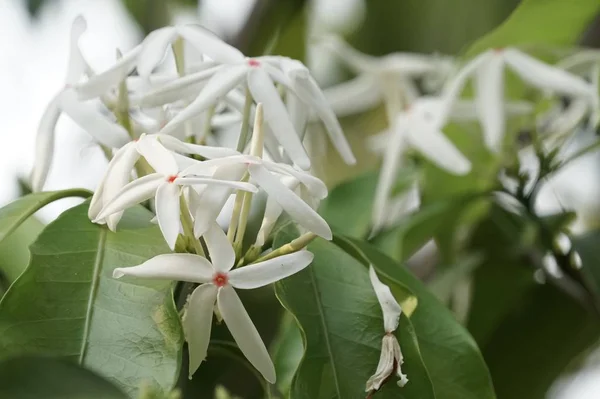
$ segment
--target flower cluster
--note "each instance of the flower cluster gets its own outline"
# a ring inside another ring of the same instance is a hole
[[[69,68],[64,88],[54,97],[40,123],[32,181],[33,190],[41,190],[51,166],[56,122],[63,113],[74,120],[101,146],[109,161],[105,174],[94,193],[89,208],[89,219],[115,231],[125,210],[140,203],[155,211],[155,219],[170,249],[176,253],[157,256],[137,266],[114,269],[114,276],[174,280],[200,284],[189,296],[182,321],[190,352],[190,377],[206,357],[214,313],[225,322],[241,351],[269,382],[275,382],[275,371],[264,344],[234,289],[250,289],[265,286],[302,270],[312,262],[313,255],[304,248],[315,237],[332,238],[330,227],[315,210],[320,200],[327,196],[327,189],[322,181],[310,173],[311,160],[302,142],[310,115],[317,115],[324,124],[333,144],[348,163],[355,163],[354,158],[333,110],[305,66],[296,60],[275,56],[249,58],[202,28],[190,25],[163,28],[151,33],[141,44],[125,54],[119,54],[113,67],[97,73],[90,68],[79,50],[78,41],[87,25],[81,16],[73,23]],[[284,212],[299,226],[303,236],[269,253],[267,246],[274,224]],[[253,202],[266,197],[262,222],[256,237],[250,237],[247,228]],[[235,149],[223,144],[222,137],[228,129],[239,132]],[[184,44],[200,56],[201,62],[193,63],[185,58]],[[176,63],[170,69],[163,59],[171,48]],[[228,221],[222,226],[217,223],[223,218]]]
[[[557,104],[538,117],[537,129],[541,134],[555,138],[571,132],[577,126],[586,121],[596,127],[600,118],[600,102],[598,96],[598,70],[600,58],[597,52],[590,51],[576,54],[554,65],[546,64],[515,48],[501,48],[489,50],[464,63],[445,57],[405,53],[390,54],[379,58],[360,53],[337,38],[328,37],[323,39],[321,45],[326,46],[357,74],[356,79],[326,91],[326,95],[339,116],[363,111],[384,102],[388,118],[388,130],[372,139],[373,150],[383,153],[383,161],[373,211],[373,233],[396,222],[398,218],[389,215],[402,216],[419,205],[417,184],[400,198],[391,198],[399,169],[407,166],[406,152],[411,147],[434,164],[452,174],[465,175],[472,171],[472,163],[467,154],[463,154],[442,131],[450,122],[479,121],[483,135],[483,143],[494,157],[507,150],[507,119],[521,115],[534,115],[534,106],[526,101],[508,101],[505,95],[505,73],[507,69],[526,86],[540,91],[547,101],[553,100]],[[472,80],[474,100],[465,100],[460,97]],[[343,101],[350,97],[356,101]],[[569,106],[564,108],[565,98]]]

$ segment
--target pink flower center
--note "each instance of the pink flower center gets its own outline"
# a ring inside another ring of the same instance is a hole
[[[248,61],[248,65],[252,67],[258,67],[260,66],[260,62],[254,59],[249,59]]]
[[[178,175],[172,175],[168,177],[167,180],[168,183],[172,183],[176,180],[177,176]]]
[[[226,273],[218,272],[213,276],[213,284],[218,287],[223,287],[228,284],[228,276]]]
[[[505,49],[501,47],[497,47],[492,50],[497,54],[502,53],[504,50]]]

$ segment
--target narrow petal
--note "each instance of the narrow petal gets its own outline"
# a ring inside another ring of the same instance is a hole
[[[164,176],[171,176],[176,175],[179,171],[178,165],[171,152],[164,147],[161,143],[159,143],[155,136],[144,136],[137,142],[137,148],[139,152],[156,172],[161,174]]]
[[[239,289],[251,289],[261,287],[275,282],[292,275],[300,271],[306,267],[312,262],[314,256],[310,251],[303,250],[295,253],[285,255],[262,262],[257,263],[238,268],[229,273],[229,281],[232,286]]]
[[[263,165],[268,169],[275,172],[289,175],[294,177],[304,185],[305,185],[311,194],[312,195],[320,199],[324,199],[328,194],[327,188],[323,181],[307,172],[298,170],[291,166],[286,164],[271,162],[272,161],[263,160]]]
[[[157,188],[156,195],[156,214],[159,226],[164,237],[171,250],[174,250],[176,241],[180,231],[180,201],[179,197],[180,193],[180,187],[175,184],[169,183],[164,183]]]
[[[177,26],[178,34],[187,41],[201,53],[207,56],[213,60],[222,63],[231,63],[242,62],[245,57],[238,49],[226,43],[211,32],[199,26],[191,25]]]
[[[217,287],[212,284],[203,284],[195,289],[189,297],[186,310],[182,319],[182,324],[184,332],[189,349],[189,379],[194,374],[206,357],[211,334],[212,320],[213,312],[217,296]]]
[[[199,114],[213,104],[243,81],[248,69],[247,65],[236,65],[232,66],[224,67],[212,76],[195,100],[187,107],[178,114],[162,129],[160,133],[167,134],[175,130],[177,126]]]
[[[262,247],[266,243],[268,236],[271,232],[276,222],[283,212],[283,208],[272,198],[268,197],[266,203],[265,209],[262,222],[256,239],[255,246]]]
[[[559,94],[570,96],[578,96],[591,99],[594,94],[592,86],[583,79],[563,70],[534,59],[526,54],[515,49],[504,49],[506,62],[521,78],[531,85],[543,89],[549,90]]]
[[[205,233],[209,229],[211,224],[215,222],[231,193],[232,189],[224,186],[214,186],[209,190],[205,190],[202,194],[200,201],[201,206],[196,209],[194,217],[194,234],[198,237]],[[213,177],[217,179],[230,180],[239,180],[246,170],[244,166],[240,165],[227,165],[219,168],[215,171]]]
[[[374,233],[378,231],[386,224],[388,207],[395,180],[402,161],[406,146],[405,138],[408,127],[409,120],[405,114],[400,114],[396,119],[391,132],[391,138],[387,139],[383,160],[377,183],[372,211],[372,228]]]
[[[209,262],[201,256],[189,254],[162,254],[154,257],[138,266],[120,268],[116,268],[113,273],[113,278],[120,278],[124,276],[153,279],[161,279],[183,281],[198,283],[206,283],[211,281],[214,273],[214,270]]]
[[[213,76],[216,72],[223,68],[219,65],[212,68],[194,73],[174,80],[139,96],[131,99],[132,104],[138,105],[144,107],[152,107],[167,104],[182,99],[186,98],[193,94],[197,95],[200,90],[203,86],[203,83]]]
[[[332,238],[331,229],[322,217],[292,191],[283,184],[275,177],[262,165],[250,165],[249,170],[252,177],[266,192],[269,196],[274,198],[291,217],[300,225],[312,232],[328,240]]]
[[[265,71],[260,68],[251,68],[248,74],[248,86],[256,102],[263,103],[263,107],[265,120],[270,127],[279,142],[293,161],[304,170],[310,168],[310,161],[302,144],[287,113],[285,106],[278,92],[273,83]]]
[[[483,130],[485,143],[490,150],[497,153],[501,150],[505,129],[504,90],[504,61],[502,57],[498,56],[492,57],[478,69],[475,79],[477,100],[476,103],[477,110]]]
[[[252,365],[259,371],[268,382],[273,383],[276,381],[275,369],[264,344],[257,330],[234,289],[228,285],[219,290],[217,300],[219,310],[226,324],[239,348]]]
[[[307,104],[301,100],[292,90],[286,92],[285,99],[286,97],[286,107],[292,123],[296,132],[298,133],[301,141],[304,139],[306,132],[310,113]]]
[[[237,151],[232,149],[221,147],[216,147],[192,144],[183,142],[172,136],[161,134],[157,135],[157,137],[160,142],[169,150],[178,152],[184,154],[195,154],[209,159],[227,157],[241,154]]]
[[[345,136],[337,118],[322,92],[313,78],[309,76],[307,79],[296,79],[294,86],[297,95],[306,103],[311,105],[324,124],[330,140],[346,164],[352,165],[356,163],[356,159]]]
[[[255,193],[259,190],[253,184],[244,182],[238,182],[226,180],[220,180],[212,178],[190,177],[183,177],[175,179],[174,183],[180,185],[194,185],[207,184],[220,186],[224,186],[254,193]]]
[[[90,204],[88,212],[88,216],[90,220],[94,220],[102,208],[103,204],[109,201],[128,183],[132,168],[139,156],[135,148],[135,144],[132,142],[127,144],[117,151],[110,162],[104,175],[93,195]]]
[[[219,225],[214,221],[209,228],[204,234],[203,236],[207,246],[210,258],[214,268],[219,271],[226,272],[230,270],[235,263],[235,253],[232,246],[227,237]]]
[[[360,75],[353,79],[325,89],[324,88],[323,93],[329,105],[337,117],[343,117],[367,111],[374,108],[382,102],[382,93],[376,80],[372,75]],[[347,101],[350,97],[354,101]]]
[[[59,103],[61,94],[59,93],[51,100],[43,114],[39,124],[36,138],[35,157],[33,168],[31,175],[31,183],[33,192],[37,192],[42,191],[53,160],[55,136],[55,130],[56,124],[60,115]]]
[[[156,191],[161,184],[164,183],[164,176],[154,173],[135,180],[128,184],[118,193],[114,199],[104,206],[102,210],[98,215],[96,219],[101,220],[112,214],[126,209],[134,205],[151,198],[155,195]]]
[[[382,309],[384,320],[384,327],[386,332],[390,333],[396,330],[398,326],[400,317],[402,310],[400,306],[392,294],[390,288],[380,281],[372,265],[369,268],[369,274],[370,280],[379,302]]]
[[[129,136],[126,130],[121,126],[107,118],[98,110],[94,104],[87,102],[80,102],[77,98],[76,92],[72,89],[66,89],[60,96],[60,109],[71,118],[71,119],[100,143],[111,148],[119,148],[124,145],[129,141]]]
[[[211,175],[218,168],[234,165],[244,165],[261,163],[261,160],[251,155],[236,155],[229,157],[217,158],[197,163],[186,168],[181,172],[181,176],[200,175],[206,176]]]
[[[366,72],[376,72],[380,63],[377,58],[363,53],[356,50],[338,36],[334,35],[328,35],[322,38],[321,43],[329,49],[349,66],[355,73],[360,74]]]
[[[138,46],[127,53],[110,68],[89,78],[86,82],[81,83],[75,86],[79,100],[85,100],[100,97],[125,79],[133,70],[137,61],[137,58],[143,47]]]
[[[139,75],[144,78],[148,78],[154,69],[164,57],[168,47],[177,37],[177,33],[175,27],[165,27],[151,32],[142,43],[141,51],[138,58],[137,69]]]
[[[70,50],[67,74],[65,81],[66,85],[71,85],[77,83],[87,69],[87,64],[83,56],[79,47],[79,39],[87,29],[87,22],[83,16],[79,15],[74,20],[71,28],[70,41]]]
[[[454,145],[441,130],[433,130],[428,126],[421,128],[411,128],[406,130],[406,134],[407,141],[433,163],[450,172],[459,175],[468,174],[471,170],[471,163]]]

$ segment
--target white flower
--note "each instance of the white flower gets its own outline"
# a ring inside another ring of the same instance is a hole
[[[191,25],[180,25],[161,28],[150,33],[146,38],[143,43],[128,52],[110,68],[103,72],[92,77],[88,81],[76,86],[81,99],[94,98],[102,95],[124,79],[136,68],[139,75],[145,80],[149,80],[151,73],[163,59],[168,48],[176,39],[181,38],[189,43],[200,53],[218,62],[234,62],[244,58],[241,52],[218,38],[211,32],[199,26]]]
[[[403,387],[408,381],[407,376],[401,372],[401,366],[403,363],[403,356],[398,342],[393,332],[397,329],[402,309],[393,296],[388,286],[382,283],[378,278],[373,266],[370,266],[369,271],[370,280],[380,304],[383,313],[385,334],[382,341],[382,348],[379,362],[375,373],[368,380],[366,386],[366,392],[376,391],[379,390],[384,381],[388,379],[394,373],[399,377],[398,386]]]
[[[537,88],[573,98],[580,98],[585,100],[589,107],[596,110],[599,104],[598,95],[593,86],[582,79],[563,70],[541,62],[518,50],[511,48],[490,50],[476,57],[462,68],[453,79],[449,81],[444,90],[443,96],[446,100],[445,113],[449,111],[452,102],[456,100],[469,78],[474,75],[476,94],[476,100],[479,117],[483,129],[485,142],[489,149],[495,152],[500,150],[505,130],[504,89],[504,68],[508,67],[528,84]]]
[[[236,155],[240,155],[237,151],[226,148],[212,147],[197,145],[183,142],[173,137],[165,135],[147,135],[143,134],[139,139],[128,143],[119,149],[111,160],[103,177],[95,191],[91,201],[88,213],[88,217],[98,223],[106,223],[111,230],[115,230],[123,212],[114,213],[108,216],[106,220],[98,219],[98,215],[104,206],[114,199],[117,195],[130,180],[132,171],[141,154],[138,150],[140,141],[151,140],[157,140],[166,148],[177,153],[186,154],[194,154],[202,156],[209,159]]]
[[[133,205],[151,198],[155,196],[157,221],[165,239],[170,248],[174,249],[176,240],[181,228],[180,219],[180,186],[211,185],[221,185],[247,191],[256,192],[256,187],[248,183],[225,180],[218,180],[211,177],[198,177],[187,168],[181,171],[173,154],[169,151],[156,140],[149,139],[138,142],[136,147],[138,151],[153,168],[156,172],[137,179],[126,185],[105,205],[95,218],[94,222],[105,220],[108,216],[120,212]]]
[[[222,230],[214,223],[204,236],[212,262],[200,256],[188,254],[175,254],[159,255],[138,266],[114,269],[113,276],[117,278],[127,276],[187,281],[202,284],[190,295],[183,321],[184,332],[189,345],[190,361],[189,372],[191,376],[206,358],[211,331],[213,310],[217,308],[241,351],[268,382],[274,383],[276,378],[274,367],[267,350],[261,338],[234,289],[251,289],[261,287],[283,279],[307,267],[313,261],[313,255],[305,250],[231,270],[235,261],[235,255],[232,247]]]
[[[471,171],[471,163],[463,154],[459,152],[453,144],[445,135],[441,129],[444,123],[442,111],[445,103],[443,99],[431,97],[421,97],[412,104],[410,108],[397,116],[391,129],[392,137],[386,148],[377,186],[373,208],[373,232],[385,225],[387,205],[398,171],[402,163],[406,149],[411,146],[416,149],[432,162],[438,166],[454,174],[463,175]]]
[[[72,25],[70,41],[70,55],[67,74],[64,88],[56,94],[47,107],[40,121],[36,141],[35,162],[31,176],[31,183],[33,191],[42,191],[52,162],[55,138],[55,128],[61,114],[64,113],[100,143],[110,148],[118,148],[128,142],[128,135],[125,129],[104,116],[93,103],[80,102],[73,87],[81,78],[88,68],[78,46],[79,37],[85,32],[87,24],[83,17],[77,17]]]
[[[281,206],[295,222],[306,229],[328,240],[332,239],[332,232],[326,221],[309,205],[293,191],[282,183],[279,176],[290,176],[295,178],[305,186],[318,198],[324,198],[327,194],[327,190],[322,181],[306,172],[298,170],[291,166],[273,162],[250,155],[242,155],[234,157],[227,157],[205,161],[189,167],[186,172],[193,174],[203,175],[224,165],[234,165],[245,164],[252,181],[266,192],[267,196]],[[210,195],[212,200],[197,207],[195,219],[195,234],[200,235],[205,228],[208,220],[214,220],[211,215],[218,215],[228,197],[229,192],[222,192],[212,195],[208,191],[204,193]],[[220,178],[227,180],[232,180],[238,177],[241,172],[239,168],[231,168],[227,171],[221,171]],[[210,218],[204,215],[210,214]]]

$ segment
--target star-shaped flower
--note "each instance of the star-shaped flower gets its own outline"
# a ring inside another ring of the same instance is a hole
[[[269,382],[274,383],[276,378],[275,369],[263,341],[234,289],[251,289],[265,286],[296,273],[308,266],[313,261],[313,254],[305,250],[231,270],[235,262],[235,253],[226,236],[215,222],[204,236],[211,260],[193,254],[168,254],[155,257],[138,266],[114,269],[113,275],[116,279],[124,276],[185,281],[201,284],[189,297],[183,321],[184,332],[189,345],[190,378],[206,357],[211,332],[213,313],[215,305],[229,329],[239,348],[249,361]]]

